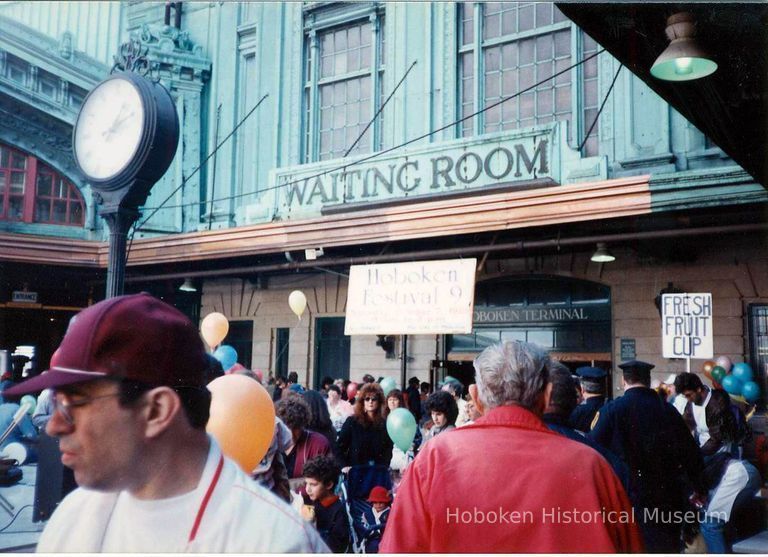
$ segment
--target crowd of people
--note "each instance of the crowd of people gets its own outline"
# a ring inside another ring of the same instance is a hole
[[[418,553],[538,552],[557,553],[679,552],[698,535],[711,554],[729,551],[731,521],[745,495],[753,494],[762,482],[758,469],[745,459],[742,447],[751,435],[742,411],[723,390],[706,387],[695,373],[678,374],[669,392],[651,388],[651,365],[638,360],[621,363],[624,395],[608,402],[605,369],[581,366],[575,374],[536,345],[513,340],[488,347],[476,358],[474,383],[467,386],[452,378],[435,386],[411,377],[405,390],[381,388],[384,381],[367,374],[359,386],[325,377],[316,391],[300,384],[297,373],[264,382],[274,400],[276,415],[272,443],[258,466],[248,474],[223,454],[206,430],[211,395],[204,386],[223,372],[206,353],[195,328],[180,312],[145,294],[116,297],[87,308],[73,321],[47,372],[8,390],[10,397],[48,389],[47,433],[59,439],[63,463],[72,469],[80,487],[64,499],[41,535],[38,551],[351,552]],[[395,445],[387,429],[387,417],[398,408],[410,410],[418,427],[409,447]],[[241,367],[232,371],[262,382],[264,376]],[[357,492],[361,505],[350,504]]]

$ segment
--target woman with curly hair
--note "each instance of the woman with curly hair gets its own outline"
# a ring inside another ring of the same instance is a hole
[[[275,406],[277,415],[291,431],[293,442],[293,447],[287,451],[285,462],[289,478],[302,478],[303,467],[307,460],[319,455],[332,455],[332,448],[327,438],[321,434],[307,429],[311,419],[311,412],[309,406],[302,396],[294,393],[287,393]]]
[[[426,402],[426,409],[430,413],[434,424],[425,437],[425,442],[443,432],[452,430],[456,428],[455,424],[459,412],[457,404],[453,396],[448,391],[439,391],[430,395]]]
[[[339,453],[344,467],[374,463],[388,466],[391,460],[393,443],[386,431],[384,412],[385,399],[381,387],[375,383],[366,383],[358,391],[354,408],[354,415],[349,417],[343,425],[338,437],[338,443]]]

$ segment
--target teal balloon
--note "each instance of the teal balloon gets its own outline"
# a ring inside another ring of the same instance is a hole
[[[214,351],[213,356],[215,358],[220,362],[224,371],[227,371],[237,363],[238,354],[234,348],[229,345],[221,345]]]
[[[712,369],[711,373],[713,380],[717,381],[718,383],[722,383],[723,378],[728,374],[725,368],[721,366],[716,366]]]
[[[32,395],[24,395],[20,400],[20,406],[22,406],[26,403],[29,403],[28,409],[27,411],[30,416],[32,416],[36,408],[37,403],[36,398]]]
[[[730,394],[736,395],[740,395],[742,392],[742,382],[736,377],[732,373],[724,377],[721,383],[724,390]]]
[[[395,380],[390,377],[382,379],[380,385],[383,391],[385,398],[390,391],[397,388],[397,384]]]
[[[740,381],[744,383],[752,380],[753,376],[753,371],[751,367],[748,363],[740,362],[733,365],[732,369],[731,374]]]
[[[394,444],[404,452],[409,450],[415,437],[417,429],[417,423],[410,411],[404,408],[395,408],[389,415],[386,422],[386,426],[388,434]]]
[[[743,384],[742,389],[742,395],[746,401],[752,403],[759,399],[760,395],[760,390],[759,386],[756,382],[752,381],[748,381]]]

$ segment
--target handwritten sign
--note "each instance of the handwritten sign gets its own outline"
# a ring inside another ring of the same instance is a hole
[[[460,259],[389,264],[354,266],[350,267],[350,274],[345,325],[345,335],[396,334],[465,334],[471,332],[473,311],[476,259]]]
[[[663,357],[670,358],[705,359],[714,357],[713,344],[713,321],[712,298],[711,293],[680,293],[676,294],[663,294],[662,299],[662,321]]]

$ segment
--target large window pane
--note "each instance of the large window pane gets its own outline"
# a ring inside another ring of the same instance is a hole
[[[459,113],[463,117],[471,113],[470,106],[474,109],[475,79],[482,79],[480,90],[484,93],[479,106],[484,110],[482,131],[486,133],[562,121],[571,121],[569,141],[575,142],[579,131],[583,128],[584,112],[574,121],[572,101],[574,85],[578,87],[579,98],[584,98],[583,111],[593,110],[599,102],[597,88],[597,60],[591,60],[585,63],[579,84],[571,68],[574,58],[572,51],[573,38],[572,33],[573,25],[562,25],[569,21],[552,3],[538,2],[485,2],[479,4],[482,24],[480,37],[475,36],[469,25],[477,10],[467,2],[458,7],[459,28],[461,35],[458,56],[458,77]],[[598,45],[590,38],[585,36],[578,58],[585,58],[596,51]],[[475,128],[472,122],[463,121],[460,130],[462,136],[471,136]],[[584,154],[595,154],[596,139],[589,138]],[[475,49],[481,49],[480,67],[474,68]],[[500,108],[500,113],[489,107],[506,98]]]
[[[371,76],[373,57],[373,26],[367,19],[354,24],[317,31],[317,41],[321,63],[320,83],[313,84],[311,74],[306,87],[305,103],[307,107],[305,117],[307,160],[314,156],[310,154],[313,143],[310,136],[312,117],[309,106],[311,97],[310,93],[315,87],[319,96],[317,121],[318,127],[314,132],[318,138],[319,151],[315,154],[319,160],[342,157],[359,136],[361,122],[369,123],[371,110]],[[370,152],[375,147],[367,134],[355,147],[351,154]],[[382,19],[379,26],[379,45],[383,45],[384,28]],[[383,70],[375,72],[380,80],[383,76]]]

